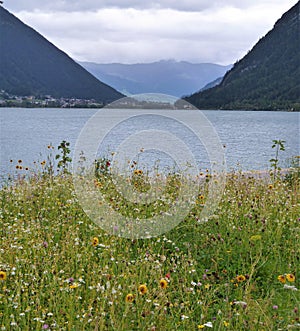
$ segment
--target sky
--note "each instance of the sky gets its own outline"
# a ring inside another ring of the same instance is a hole
[[[4,7],[24,22],[35,29],[55,45],[77,61],[87,61],[99,63],[146,63],[163,60],[188,61],[194,63],[206,63],[231,64],[242,58],[254,45],[258,40],[271,30],[277,20],[298,1],[296,0],[163,0],[158,1],[136,0],[55,0],[51,1],[29,0],[4,0]]]

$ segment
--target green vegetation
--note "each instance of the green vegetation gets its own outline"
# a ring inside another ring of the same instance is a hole
[[[297,2],[275,25],[273,29],[254,46],[253,48],[244,58],[237,62],[231,70],[227,72],[222,81],[218,86],[192,95],[185,99],[200,109],[239,109],[262,110],[281,110],[300,111],[300,52],[299,48],[300,40],[300,13],[299,15],[300,2]]]
[[[275,148],[276,152],[275,153],[275,157],[271,159],[270,160],[271,167],[273,170],[273,176],[274,180],[275,180],[277,173],[277,172],[281,170],[282,169],[278,166],[279,158],[279,151],[283,151],[285,150],[285,146],[284,145],[285,141],[283,140],[273,140],[273,143],[272,148]],[[280,176],[280,173],[279,174]]]
[[[12,163],[20,177],[12,184],[1,188],[0,195],[1,210],[0,215],[0,326],[1,330],[196,330],[286,330],[299,328],[299,294],[300,276],[298,267],[300,254],[299,239],[300,212],[299,187],[299,158],[295,158],[293,165],[287,176],[275,176],[270,175],[259,178],[238,173],[229,173],[222,200],[214,214],[205,222],[200,221],[200,215],[207,198],[206,185],[215,178],[208,173],[201,174],[205,183],[194,203],[188,216],[173,230],[159,237],[142,240],[131,240],[109,235],[102,230],[85,215],[74,193],[72,178],[68,171],[69,155],[67,143],[63,141],[58,151],[49,145],[49,157],[25,180],[22,176],[30,171],[21,160]],[[95,186],[107,194],[109,200],[117,195],[111,181],[111,162],[106,158],[95,161]],[[136,165],[129,179],[134,187],[140,192],[147,190],[151,178]],[[171,175],[167,192],[169,197],[164,205],[156,204],[154,208],[157,213],[173,199],[180,183],[175,175]],[[54,155],[59,155],[60,167],[54,165]],[[128,213],[136,211],[128,204]]]

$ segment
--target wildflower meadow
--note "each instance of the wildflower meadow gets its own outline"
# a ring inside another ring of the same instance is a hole
[[[215,177],[204,169],[202,174],[205,185],[200,189],[188,214],[174,229],[159,236],[145,239],[127,239],[109,234],[96,225],[84,212],[74,191],[72,176],[68,170],[70,161],[68,144],[64,141],[58,150],[48,145],[49,157],[37,163],[34,170],[20,160],[11,160],[11,179],[6,180],[0,190],[0,234],[0,330],[150,330],[260,330],[296,330],[300,328],[299,312],[300,272],[300,233],[299,166],[294,165],[283,175],[276,165],[265,176],[256,176],[236,171],[227,174],[225,189],[217,208],[205,221],[201,220],[201,212],[206,203],[207,191],[206,186]],[[120,201],[110,179],[111,162],[108,158],[97,162],[98,174],[95,178],[95,187],[105,193],[109,200],[129,215],[137,215],[133,205]],[[141,192],[148,189],[150,181],[147,173],[135,166],[129,179],[130,184]],[[174,198],[179,178],[170,173],[168,199],[162,204],[151,205],[151,212],[163,211]]]

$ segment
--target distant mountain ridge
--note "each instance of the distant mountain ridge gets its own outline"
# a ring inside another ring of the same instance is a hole
[[[126,64],[115,63],[107,64],[101,64],[89,62],[79,62],[82,66],[99,79],[127,95],[145,93],[162,93],[180,97],[195,91],[223,75],[233,66],[229,65],[225,66],[209,63],[202,63],[196,64],[183,61],[178,62],[173,60],[163,60],[158,62],[148,63]]]
[[[300,110],[300,0],[295,5],[280,18],[275,24],[272,30],[263,37],[259,41],[246,56],[236,63],[231,70],[227,72],[220,84],[213,88],[195,93],[185,99],[200,109],[255,109],[278,110]]]
[[[68,56],[67,54],[60,50],[33,29],[25,24],[1,6],[0,7],[0,89],[15,95],[51,95],[52,97],[59,98],[63,97],[67,98],[93,99],[99,102],[108,103],[124,96],[106,84],[101,82]]]

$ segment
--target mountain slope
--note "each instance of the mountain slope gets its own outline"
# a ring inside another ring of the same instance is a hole
[[[216,109],[263,109],[278,110],[276,109],[300,110],[300,7],[300,1],[284,14],[276,23],[271,31],[262,38],[244,58],[237,62],[234,66],[224,77],[221,83],[215,87],[205,91],[196,93],[185,99],[199,108]]]
[[[86,99],[94,99],[106,103],[117,99],[124,96],[109,86],[101,82],[74,61],[66,54],[60,50],[31,28],[23,23],[0,5],[0,89],[4,90],[9,93],[17,95],[50,95],[56,98],[64,97]]]
[[[127,94],[152,93],[162,93],[180,97],[190,93],[212,81],[219,77],[224,75],[226,71],[230,69],[232,65],[226,66],[208,63],[195,64],[183,61],[179,62],[171,60],[163,60],[158,62],[135,64],[120,64],[116,63],[110,64],[100,64],[88,62],[80,62],[81,65],[102,81]]]

